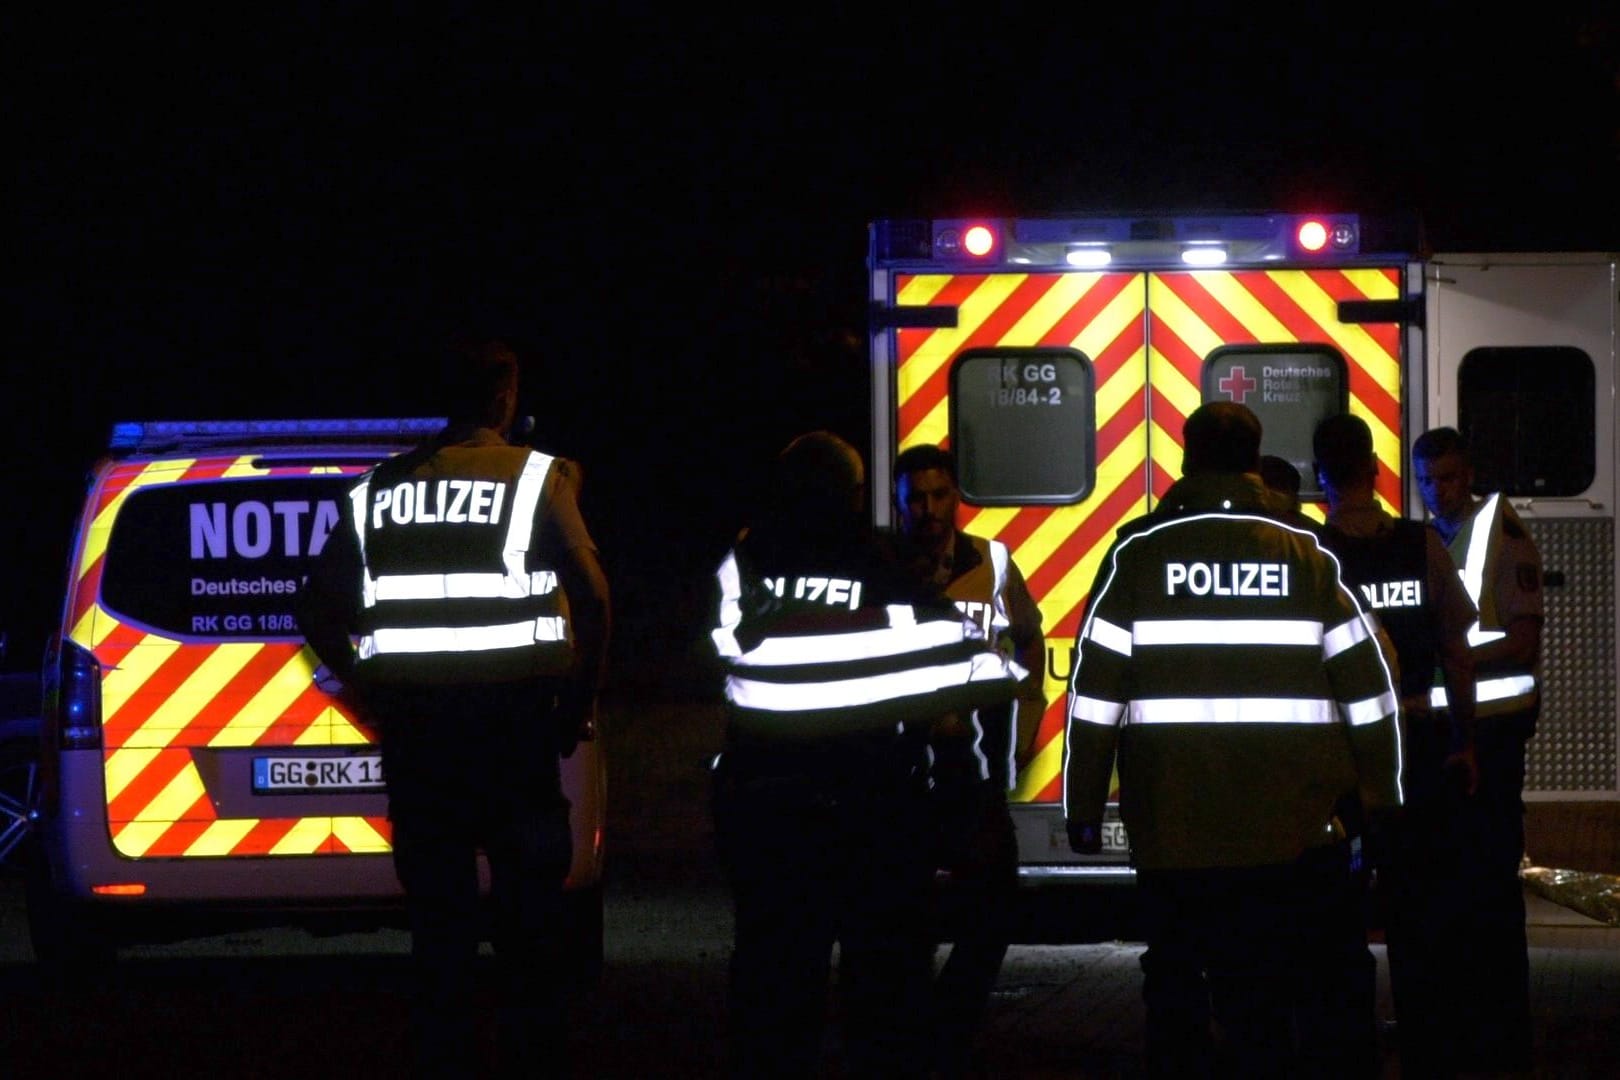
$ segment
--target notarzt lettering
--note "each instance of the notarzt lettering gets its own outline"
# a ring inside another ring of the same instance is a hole
[[[790,595],[793,599],[825,603],[831,605],[846,604],[852,610],[859,608],[862,588],[862,582],[847,579],[809,576],[794,578],[790,591],[786,577],[765,578],[766,586],[778,597],[784,598]]]
[[[1198,596],[1284,597],[1289,595],[1288,564],[1280,563],[1239,562],[1235,563],[1166,563],[1166,594],[1172,596],[1182,593]]]
[[[445,479],[430,483],[425,480],[408,481],[373,493],[372,528],[381,528],[390,523],[398,525],[439,524],[468,524],[491,525],[500,523],[507,484],[488,480]]]
[[[1359,586],[1364,598],[1375,609],[1402,607],[1419,607],[1423,605],[1423,582],[1419,580],[1404,580],[1368,583]]]
[[[191,559],[259,558],[270,554],[279,535],[280,543],[278,554],[291,558],[319,554],[339,517],[336,501],[323,500],[312,506],[308,500],[279,500],[269,504],[255,500],[245,500],[232,507],[225,502],[189,504],[190,553]]]

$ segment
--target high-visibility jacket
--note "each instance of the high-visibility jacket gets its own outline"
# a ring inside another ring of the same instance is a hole
[[[967,533],[957,533],[953,565],[961,571],[945,585],[946,594],[1006,656],[1018,656],[1014,639],[1025,640],[1025,635],[1041,636],[1040,612],[1029,596],[1005,543]],[[1015,755],[1022,723],[1038,723],[1045,706],[1039,671],[1024,679],[1020,694],[1006,710],[982,710],[974,715],[979,737],[972,749],[979,779],[995,779],[1010,788],[1016,774]]]
[[[541,564],[535,542],[545,510],[544,495],[553,457],[500,442],[432,446],[385,462],[363,476],[349,493],[349,517],[362,567],[355,673],[367,685],[379,687],[515,681],[565,673],[574,662],[567,608],[555,568]]]
[[[947,712],[1010,701],[1024,670],[993,651],[981,632],[947,602],[930,604],[905,602],[909,590],[899,591],[875,574],[876,558],[760,571],[752,566],[745,541],[726,555],[717,571],[719,602],[717,625],[711,635],[725,671],[725,693],[736,732],[765,739],[803,740],[863,733],[899,732],[908,721],[927,721]]]
[[[1285,863],[1330,840],[1335,801],[1355,789],[1371,813],[1402,802],[1396,692],[1372,624],[1312,531],[1276,519],[1258,476],[1219,474],[1185,478],[1170,489],[1159,511],[1126,527],[1101,566],[1077,640],[1078,658],[1071,680],[1065,757],[1065,813],[1070,821],[1102,821],[1117,748],[1120,809],[1136,866],[1143,868],[1239,867]]]
[[[1507,500],[1498,493],[1484,499],[1447,545],[1467,591],[1479,610],[1479,619],[1469,632],[1469,645],[1476,647],[1504,637],[1510,613],[1503,611],[1498,587],[1509,547],[1527,548],[1530,559],[1518,573],[1529,575],[1529,580],[1516,581],[1516,587],[1532,592],[1540,592],[1540,565],[1526,530]],[[1506,669],[1498,668],[1476,675],[1476,718],[1483,719],[1533,711],[1538,707],[1540,695],[1539,662]],[[1447,708],[1447,692],[1436,672],[1430,703],[1435,708]]]

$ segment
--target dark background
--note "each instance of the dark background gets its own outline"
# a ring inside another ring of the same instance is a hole
[[[520,17],[284,6],[261,16],[63,14],[16,24],[8,34],[12,310],[0,392],[7,465],[0,627],[12,633],[7,668],[31,668],[60,599],[68,533],[87,469],[118,419],[353,416],[432,412],[413,396],[413,374],[439,340],[467,330],[507,336],[532,366],[526,401],[542,447],[578,458],[588,474],[583,503],[615,585],[620,673],[681,654],[701,631],[703,589],[765,460],[795,432],[825,426],[866,445],[865,225],[882,216],[1241,209],[1343,209],[1418,215],[1435,250],[1620,249],[1620,43],[1611,3],[1520,6],[1513,17],[1445,4],[1254,7],[1191,21],[1177,5],[1080,5],[1077,14],[1025,16],[1016,4],[952,15],[854,4],[760,17],[613,5]]]

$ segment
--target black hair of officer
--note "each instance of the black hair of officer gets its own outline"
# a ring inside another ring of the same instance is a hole
[[[1276,455],[1261,455],[1259,469],[1263,481],[1268,488],[1298,500],[1302,486],[1302,477],[1298,469],[1289,461]]]
[[[1323,419],[1313,433],[1313,451],[1315,468],[1321,481],[1335,490],[1376,475],[1377,468],[1370,428],[1362,418],[1342,412]]]
[[[1188,416],[1183,427],[1183,454],[1182,471],[1184,476],[1214,473],[1257,473],[1260,466],[1260,448],[1263,431],[1258,417],[1246,406],[1230,401],[1216,401],[1202,404]]]
[[[520,369],[518,356],[505,342],[495,339],[463,339],[452,342],[444,349],[439,359],[437,400],[452,427],[465,425],[485,427],[500,431],[511,422],[516,406]]]
[[[946,474],[955,485],[959,480],[957,473],[955,457],[952,453],[935,444],[917,444],[903,451],[896,457],[893,469],[893,476],[897,479],[910,473],[931,470],[938,470]]]

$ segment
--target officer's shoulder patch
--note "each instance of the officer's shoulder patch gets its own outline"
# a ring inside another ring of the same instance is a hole
[[[1537,592],[1540,588],[1540,574],[1536,565],[1532,563],[1518,563],[1516,567],[1516,578],[1519,588],[1526,592]]]

